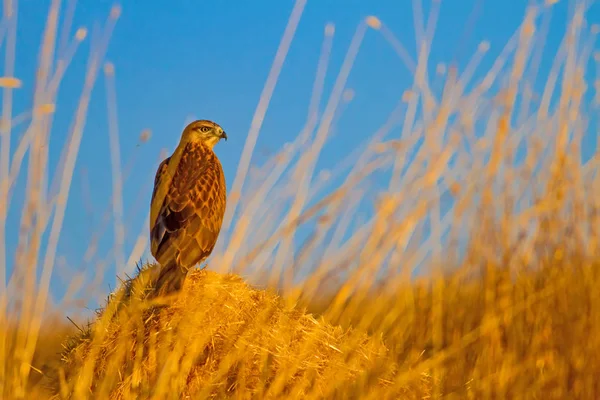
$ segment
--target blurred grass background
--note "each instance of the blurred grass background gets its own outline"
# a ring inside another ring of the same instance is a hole
[[[319,398],[598,398],[600,390],[596,377],[600,374],[599,214],[598,135],[593,124],[597,107],[596,81],[588,81],[587,69],[599,61],[593,45],[599,27],[586,22],[587,2],[574,1],[562,41],[541,93],[533,93],[526,77],[536,70],[536,49],[544,45],[539,22],[553,6],[549,2],[528,7],[521,26],[480,81],[468,81],[490,45],[483,41],[463,72],[453,66],[437,65],[434,72],[445,80],[439,94],[430,86],[426,50],[437,8],[430,13],[416,62],[413,88],[407,88],[396,111],[334,170],[322,171],[315,166],[340,110],[354,95],[345,84],[365,32],[375,29],[394,42],[382,19],[370,16],[359,24],[323,112],[318,106],[334,29],[327,25],[306,124],[297,137],[260,166],[249,164],[263,116],[305,3],[296,1],[253,120],[236,177],[228,177],[231,186],[225,232],[206,269],[192,272],[180,297],[149,304],[142,296],[143,272],[124,279],[93,318],[65,319],[66,310],[48,308],[49,288],[79,144],[94,81],[103,72],[108,94],[113,188],[112,213],[116,238],[123,220],[118,200],[122,186],[114,94],[115,65],[103,62],[106,46],[121,9],[115,6],[93,44],[84,87],[54,186],[47,175],[50,120],[55,108],[52,90],[53,50],[59,1],[51,4],[39,61],[35,101],[27,117],[28,130],[11,145],[11,93],[23,84],[9,74],[1,79],[4,112],[0,158],[2,245],[6,236],[19,234],[14,267],[0,269],[0,393],[3,398]],[[27,181],[19,226],[6,223],[7,206],[22,160]],[[147,239],[142,230],[130,255],[114,256],[130,269]],[[403,127],[400,138],[385,138],[396,123]],[[6,1],[3,18],[10,27],[12,2]],[[79,29],[73,43],[85,40],[88,31]]]

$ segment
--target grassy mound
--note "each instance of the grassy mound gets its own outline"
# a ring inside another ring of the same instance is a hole
[[[354,393],[365,393],[365,388],[387,384],[396,367],[387,356],[387,350],[381,340],[356,331],[332,326],[284,303],[279,297],[268,291],[252,289],[235,275],[223,275],[204,270],[191,272],[179,297],[162,306],[144,304],[139,295],[130,296],[118,307],[114,307],[115,297],[100,314],[96,322],[73,338],[63,354],[64,367],[56,382],[64,396],[71,392],[75,397],[92,392],[95,398],[144,398],[153,395],[177,398],[188,396],[195,398],[240,396],[247,399],[254,396],[270,398],[315,398],[350,397]],[[135,294],[130,281],[125,290]],[[408,395],[411,390],[404,388],[403,392]]]

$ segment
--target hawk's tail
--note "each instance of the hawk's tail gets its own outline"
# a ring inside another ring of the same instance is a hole
[[[173,294],[181,290],[184,281],[187,274],[187,271],[178,265],[174,258],[160,264],[160,269],[155,283],[153,292],[154,296],[163,296]]]

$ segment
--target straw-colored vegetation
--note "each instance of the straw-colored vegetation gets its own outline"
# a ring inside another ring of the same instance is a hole
[[[255,394],[301,397],[329,396],[335,393],[347,393],[349,384],[355,385],[357,377],[376,366],[393,368],[393,363],[383,363],[386,352],[381,340],[370,339],[367,335],[332,326],[283,303],[274,293],[250,289],[239,277],[207,271],[191,273],[181,296],[167,307],[154,306],[144,311],[124,309],[99,329],[83,330],[67,347],[64,354],[65,374],[74,374],[79,381],[88,381],[100,397],[124,398],[181,393],[197,398],[209,396],[224,397],[235,394],[250,397]],[[135,301],[133,296],[126,301]]]
[[[499,397],[595,398],[597,391],[596,375],[600,368],[600,341],[589,334],[599,328],[598,310],[594,308],[594,289],[600,282],[597,265],[584,265],[575,257],[567,261],[547,260],[540,271],[520,277],[511,282],[504,269],[490,266],[495,275],[487,290],[479,281],[466,283],[454,277],[444,280],[444,295],[440,303],[434,304],[432,294],[422,287],[407,287],[390,296],[371,295],[356,305],[356,310],[339,325],[331,325],[326,318],[306,314],[302,308],[286,306],[284,301],[268,291],[252,289],[237,276],[205,271],[193,272],[180,297],[168,306],[121,311],[111,322],[84,329],[70,340],[63,354],[63,369],[68,382],[88,382],[80,388],[86,392],[90,386],[97,396],[124,399],[178,393],[197,398],[213,397],[322,398],[428,398],[434,391],[463,398],[485,398],[492,394]],[[436,307],[443,308],[441,331],[435,332],[430,325]],[[432,346],[437,334],[442,345],[436,352]],[[370,319],[366,330],[347,328],[363,324]],[[490,306],[486,297],[494,297],[494,303]],[[61,387],[55,380],[50,386]],[[378,332],[369,337],[365,332]]]
[[[94,34],[87,78],[57,175],[46,177],[49,140],[57,86],[86,30],[78,29],[72,41],[55,49],[56,37],[69,38],[69,27],[59,29],[57,1],[51,5],[41,53],[33,112],[13,118],[11,94],[22,85],[13,75],[15,30],[10,0],[5,5],[6,51],[0,155],[0,398],[269,398],[456,398],[591,399],[600,398],[600,202],[600,153],[592,117],[597,111],[597,99],[595,37],[599,30],[587,22],[585,2],[575,2],[562,43],[546,76],[538,74],[553,2],[528,8],[522,23],[487,72],[477,69],[491,46],[483,41],[463,71],[440,63],[432,77],[427,47],[419,48],[419,57],[411,56],[383,21],[371,16],[359,24],[323,110],[320,106],[335,29],[327,25],[306,124],[289,144],[261,166],[251,166],[251,158],[267,108],[306,2],[296,1],[253,120],[235,177],[228,177],[231,186],[222,234],[206,269],[192,272],[179,296],[147,302],[145,295],[146,267],[119,286],[89,323],[55,323],[46,309],[50,281],[91,92],[119,9],[114,7],[105,27]],[[365,143],[330,171],[317,169],[317,160],[327,152],[328,139],[352,97],[347,80],[366,34],[388,41],[414,79],[386,120],[365,137]],[[123,245],[122,186],[129,184],[121,173],[116,126],[115,62],[103,68],[108,96],[113,187],[114,258],[120,272],[134,265],[147,241],[146,224],[128,257]],[[27,182],[20,226],[6,224],[14,183],[22,175]],[[431,43],[440,2],[433,1],[426,21],[415,20],[417,44]],[[6,236],[20,232],[14,267],[7,269]],[[99,265],[93,236],[84,262]],[[23,136],[12,135],[11,127],[18,122],[31,121]],[[69,305],[75,288],[69,287],[62,302]],[[86,281],[74,273],[73,284]]]

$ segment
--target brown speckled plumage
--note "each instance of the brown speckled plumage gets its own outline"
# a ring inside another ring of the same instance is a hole
[[[155,223],[150,222],[151,252],[161,266],[156,289],[164,294],[180,289],[188,269],[205,260],[211,253],[218,238],[226,206],[226,183],[221,164],[210,146],[199,133],[187,139],[185,130],[178,150],[180,155],[178,165],[173,168],[173,178],[168,183],[169,164],[174,157],[175,153],[160,164],[157,171],[151,203],[158,207]],[[211,124],[218,128],[222,137],[227,138],[221,128],[209,121],[197,121],[189,125],[186,129],[192,129],[196,126],[206,126]],[[164,202],[154,204],[158,188],[166,184]],[[211,140],[212,136],[205,135]]]

